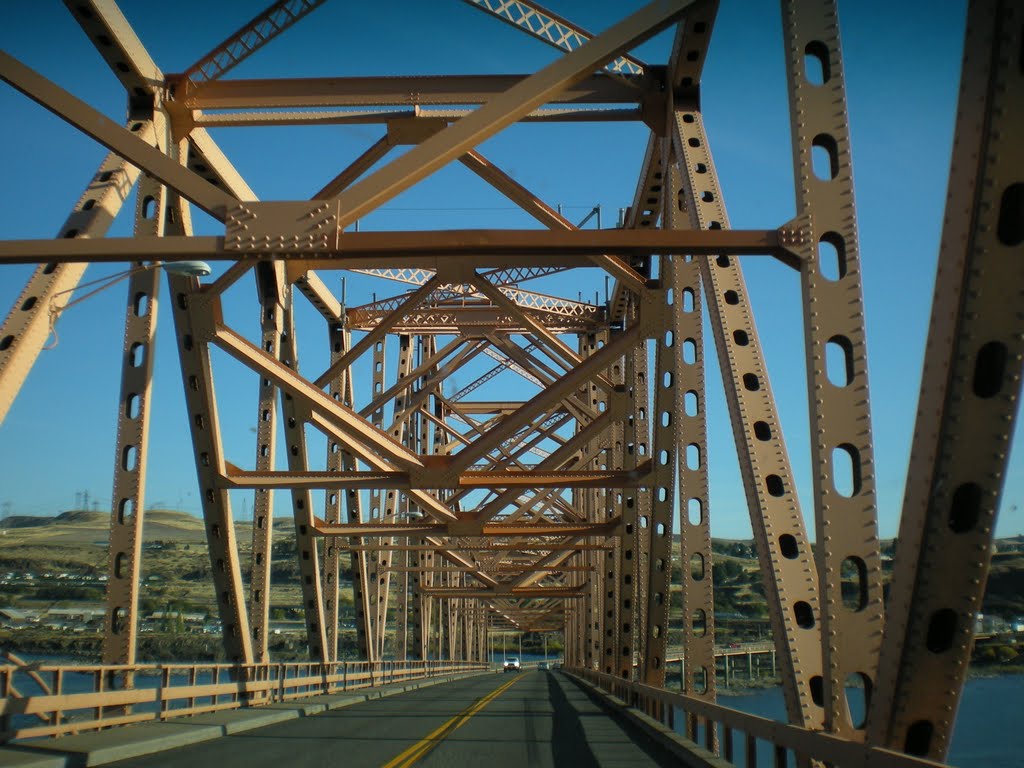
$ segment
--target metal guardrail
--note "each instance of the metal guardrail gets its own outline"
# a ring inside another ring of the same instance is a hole
[[[771,745],[775,766],[805,765],[809,762],[853,768],[942,768],[945,764],[851,741],[820,731],[815,731],[738,711],[679,693],[617,678],[611,675],[584,669],[564,669],[569,673],[614,696],[675,732],[678,718],[683,717],[683,734],[695,747],[693,766],[703,764],[716,768],[724,764],[754,768],[758,765],[757,744],[763,742]],[[737,748],[737,739],[743,739],[742,756]],[[709,757],[702,759],[700,751]]]
[[[316,695],[329,694],[418,679],[478,671],[490,671],[490,665],[483,662],[435,661],[385,661],[372,663],[371,662],[293,663],[242,665],[220,664],[96,665],[79,666],[38,663],[19,663],[0,665],[0,743],[31,737],[56,736],[128,724],[161,720],[216,711],[268,705]]]

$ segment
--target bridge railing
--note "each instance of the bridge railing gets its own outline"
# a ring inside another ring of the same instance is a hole
[[[39,663],[8,664],[0,666],[0,743],[29,737],[56,736],[127,724],[167,719],[216,711],[273,704],[316,695],[328,694],[417,679],[488,670],[486,662],[428,661],[335,662],[331,663],[279,663],[248,665],[212,664],[103,665],[63,665]]]
[[[629,681],[591,670],[566,669],[572,674],[607,692],[659,722],[667,728],[686,737],[699,749],[705,750],[709,756],[717,750],[718,766],[722,758],[730,765],[754,768],[759,764],[758,743],[768,744],[774,766],[805,765],[809,762],[853,768],[906,768],[917,767],[944,768],[945,764],[851,741],[819,731],[815,731],[738,711],[676,692]]]

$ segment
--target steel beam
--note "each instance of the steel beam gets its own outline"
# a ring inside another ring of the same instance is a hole
[[[585,43],[593,37],[589,32],[536,3],[523,0],[463,0],[472,6],[490,13],[499,19],[563,51],[572,51]],[[626,55],[619,57],[605,66],[609,72],[628,74],[642,74],[646,66],[638,58]]]
[[[779,660],[784,697],[790,722],[816,728],[824,721],[820,695],[821,666],[817,571],[807,533],[750,300],[739,260],[723,254],[700,259],[704,291],[717,350],[762,579]],[[685,210],[692,226],[704,229],[729,229],[729,218],[701,113],[681,108],[672,115],[671,139],[682,176]],[[698,414],[706,408],[699,396],[684,409]]]
[[[294,24],[320,6],[326,0],[278,0],[188,68],[180,77],[200,89],[221,77]]]
[[[142,120],[131,122],[126,130],[102,114],[7,54],[0,51],[0,78],[59,117],[170,187],[218,220],[223,220],[226,210],[236,199],[201,178],[167,156],[137,135],[146,125]]]
[[[130,105],[134,103],[139,107],[147,107],[152,112],[154,97],[163,86],[164,76],[139,39],[113,0],[65,0],[64,4],[88,37],[127,92]]]
[[[459,76],[288,78],[249,80],[241,79],[207,82],[199,89],[179,97],[184,107],[195,110],[255,109],[290,109],[312,107],[407,107],[413,105],[431,106],[484,104],[527,82],[533,75],[502,74]],[[642,91],[615,78],[585,71],[558,90],[546,90],[526,113],[546,104],[636,104]],[[409,117],[404,113],[393,113],[388,119]]]
[[[307,402],[309,408],[317,411],[311,416],[317,416],[336,427],[351,438],[353,450],[356,443],[363,443],[367,450],[378,451],[389,460],[406,469],[423,464],[416,455],[339,404],[319,389],[315,388],[286,366],[253,345],[227,326],[214,324],[212,341],[230,355],[257,372],[272,379],[292,396],[301,398]]]
[[[388,108],[297,111],[266,111],[220,112],[213,114],[198,114],[199,110],[194,110],[194,125],[206,128],[315,125],[342,125],[387,124],[392,120],[422,117],[428,119],[454,121],[471,113],[471,108],[439,109],[417,107],[386,109]],[[641,120],[644,116],[639,107],[603,108],[599,106],[573,106],[535,109],[520,119],[520,123],[571,123],[632,122]]]
[[[261,663],[268,662],[271,557],[273,538],[273,488],[255,489],[253,505],[249,606],[249,620],[256,660]],[[260,300],[261,347],[268,353],[280,359],[282,336],[284,332],[284,298],[278,292],[280,265],[267,264],[257,265],[256,272],[257,293]],[[272,471],[275,465],[278,418],[278,389],[270,379],[261,377],[258,392],[255,469],[258,473]]]
[[[663,257],[662,270],[673,291],[674,305],[671,346],[663,347],[666,352],[676,346],[677,363],[667,379],[663,376],[654,386],[675,385],[672,420],[679,425],[675,461],[679,492],[678,524],[680,532],[679,560],[682,574],[682,622],[685,665],[681,689],[690,695],[712,702],[716,700],[715,627],[711,525],[711,504],[709,483],[705,373],[705,351],[700,259],[696,258]],[[682,175],[676,163],[664,162],[670,177],[663,221],[665,227],[685,227],[693,225],[679,204],[683,194]]]
[[[225,473],[208,346],[194,324],[204,310],[198,295],[198,279],[173,274],[169,278],[186,403],[195,454],[206,534],[210,552],[211,566],[226,655],[233,663],[252,664],[254,657],[245,604],[234,524],[227,490],[217,490],[215,476]]]
[[[856,224],[850,142],[836,0],[821,0],[812,3],[782,0],[797,199],[797,219],[811,236],[802,243],[801,277],[808,383],[818,566],[823,684],[820,692],[827,730],[857,741],[864,739],[864,722],[852,722],[845,690],[855,681],[870,689],[875,683],[883,622],[882,568],[878,535],[861,265]],[[814,81],[812,62],[822,66],[823,82]]]
[[[108,557],[108,579],[106,593],[106,624],[102,652],[103,663],[133,665],[136,660],[139,590],[141,579],[141,557],[149,431],[160,271],[159,266],[136,262],[135,270],[129,279],[125,316],[125,325],[114,465]],[[166,189],[147,177],[140,185],[136,204],[135,235],[140,238],[158,237],[164,235],[167,216]]]
[[[1018,3],[976,0],[969,4],[953,155],[935,291],[905,496],[878,677],[868,716],[868,743],[940,761],[946,759],[973,645],[975,621],[982,603],[1015,419],[1019,417],[1024,341],[1021,206],[1024,196],[1024,151],[1018,139],[1024,127],[1024,76],[1020,64],[1024,15]]]
[[[341,558],[339,548],[332,542],[327,542],[323,548],[323,559],[322,574],[327,645],[325,651],[327,661],[338,661],[338,637],[341,620],[340,589]],[[324,520],[328,523],[343,523],[343,493],[339,490],[324,494]],[[338,443],[329,440],[326,453],[325,464],[327,472],[339,473],[345,471],[351,460],[346,461],[345,454]],[[345,334],[340,324],[329,323],[328,334],[332,361],[344,354],[345,346]],[[344,400],[349,376],[345,371],[329,384],[328,393],[337,400]],[[356,580],[353,576],[353,603],[355,603]]]
[[[652,37],[681,16],[690,3],[686,0],[666,0],[648,4],[577,50],[558,60],[488,101],[475,111],[417,146],[344,192],[338,198],[340,214],[339,222],[342,226],[355,221],[541,105],[620,53]]]
[[[325,661],[328,645],[325,623],[324,608],[317,542],[313,534],[314,520],[312,498],[307,488],[292,487],[291,497],[296,543],[296,552],[309,658],[313,661]],[[308,451],[305,438],[304,403],[280,386],[279,391],[288,469],[294,473],[308,470]],[[284,327],[280,342],[280,360],[275,362],[297,373],[299,365],[292,289],[285,282],[283,269],[275,269],[274,274],[277,293],[284,306]]]
[[[590,257],[607,253],[644,256],[653,253],[762,255],[790,253],[788,244],[799,242],[800,232],[767,230],[683,231],[596,230],[561,231],[503,230],[437,231],[425,239],[422,232],[348,232],[338,235],[337,247],[311,247],[291,238],[288,247],[254,244],[252,249],[240,234],[230,238],[210,237],[168,237],[153,245],[152,257],[167,262],[188,260],[229,261],[278,258],[293,263],[291,279],[296,279],[310,269],[363,269],[383,266],[413,268],[426,264],[464,273],[468,256],[474,258],[473,267],[529,267],[539,260],[550,267],[566,268],[591,266]],[[0,264],[117,262],[129,260],[134,252],[131,238],[109,238],[98,242],[83,240],[9,240],[0,242]]]
[[[69,295],[78,284],[85,270],[85,264],[46,263],[39,266],[22,291],[0,329],[0,424],[2,422],[40,353],[48,341],[54,329],[55,312],[68,301],[60,302],[60,297]],[[103,161],[59,231],[59,237],[66,239],[82,238],[99,239],[105,235],[138,179],[139,169],[114,154],[110,154]],[[138,132],[141,138],[152,145],[156,143],[156,133],[153,123],[149,120]]]

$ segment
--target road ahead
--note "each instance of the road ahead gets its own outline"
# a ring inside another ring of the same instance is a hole
[[[525,672],[514,675],[487,675],[429,687],[396,696],[371,701],[171,751],[113,764],[122,768],[133,766],[185,766],[189,768],[270,767],[275,768],[384,766],[388,768],[478,766],[487,768],[553,766],[628,766],[671,765],[670,755],[653,746],[639,746],[631,742],[632,729],[612,718],[580,688],[559,673]]]

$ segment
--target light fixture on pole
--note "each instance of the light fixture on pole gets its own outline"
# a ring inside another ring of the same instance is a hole
[[[49,307],[49,335],[53,335],[53,341],[42,348],[47,350],[55,348],[59,340],[56,330],[56,321],[63,312],[75,305],[79,304],[118,283],[138,273],[162,267],[169,274],[182,275],[199,278],[210,275],[212,270],[208,263],[197,260],[185,260],[168,263],[158,261],[135,267],[58,292],[51,297]],[[61,306],[56,306],[55,302],[58,297],[91,286],[98,286],[81,296]]]

